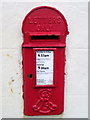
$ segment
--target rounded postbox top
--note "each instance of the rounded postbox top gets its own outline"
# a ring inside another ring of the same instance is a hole
[[[22,29],[23,34],[45,34],[43,33],[48,34],[52,34],[67,35],[69,33],[68,30],[68,26],[66,20],[62,14],[61,12],[60,12],[56,9],[51,7],[45,6],[40,6],[42,7],[37,7],[31,10],[26,16],[23,22]]]

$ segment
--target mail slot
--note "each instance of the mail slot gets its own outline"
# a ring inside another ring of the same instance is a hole
[[[38,115],[56,115],[61,114],[64,110],[64,79],[65,67],[64,69],[65,63],[65,53],[66,41],[66,37],[69,32],[68,31],[68,26],[66,20],[62,14],[61,12],[54,8],[46,6],[41,6],[33,9],[27,14],[24,20],[22,25],[23,41],[24,41],[22,45],[22,57],[23,63],[22,61],[23,71],[23,86],[24,110],[24,114],[29,116]]]

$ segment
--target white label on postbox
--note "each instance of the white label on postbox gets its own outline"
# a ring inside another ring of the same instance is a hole
[[[52,51],[36,51],[36,84],[39,85],[53,85],[53,63],[54,59],[53,61],[54,57],[54,52]]]

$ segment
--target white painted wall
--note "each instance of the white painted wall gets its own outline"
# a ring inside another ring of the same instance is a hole
[[[69,27],[70,34],[68,35],[67,40],[66,56],[67,58],[66,63],[66,67],[65,88],[65,110],[63,114],[62,115],[52,116],[47,116],[45,117],[62,118],[87,118],[88,116],[88,56],[88,49],[87,51],[88,45],[88,4],[86,1],[85,3],[81,2],[60,2],[32,2],[34,3],[27,2],[29,3],[23,2],[7,2],[9,3],[4,2],[2,5],[2,40],[3,46],[1,47],[0,45],[0,54],[2,50],[2,84],[3,82],[2,91],[2,104],[3,102],[2,109],[2,117],[11,118],[26,118],[28,117],[23,115],[23,109],[22,88],[22,68],[21,63],[22,59],[21,52],[21,46],[23,39],[21,30],[22,22],[27,13],[33,8],[42,5],[46,5],[50,6],[55,7],[62,12],[67,20]]]

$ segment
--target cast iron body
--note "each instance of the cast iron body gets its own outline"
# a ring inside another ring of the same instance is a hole
[[[46,6],[43,6],[32,9],[28,14],[27,14],[23,22],[22,27],[23,37],[24,41],[22,45],[23,71],[23,83],[24,103],[24,114],[27,115],[54,115],[61,114],[64,110],[64,75],[65,57],[66,37],[68,33],[68,26],[66,20],[62,14],[62,13],[57,10],[54,8]],[[53,84],[51,85],[37,85],[36,82],[36,51],[52,51],[54,52],[53,69]]]

